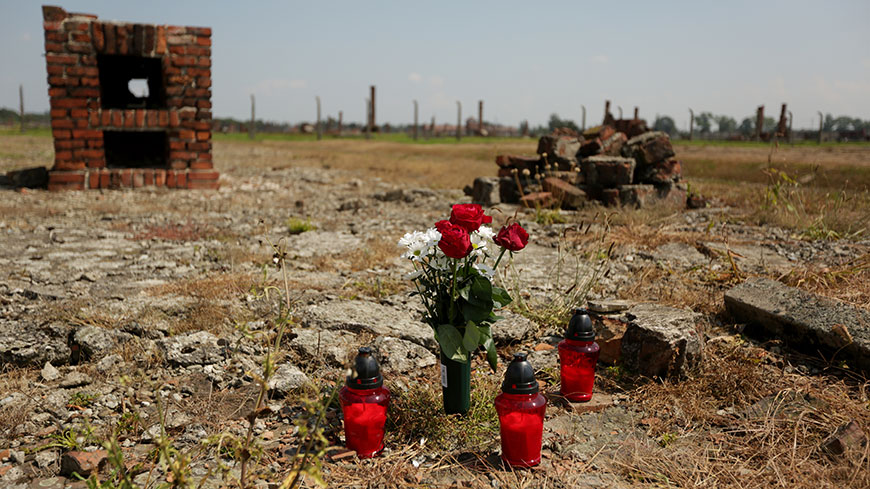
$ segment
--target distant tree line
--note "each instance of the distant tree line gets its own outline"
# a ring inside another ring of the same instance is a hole
[[[39,126],[43,125],[48,126],[50,123],[50,115],[48,111],[41,113],[31,113],[25,112],[24,117],[25,124],[33,126]],[[0,125],[17,125],[20,121],[19,111],[0,107]]]

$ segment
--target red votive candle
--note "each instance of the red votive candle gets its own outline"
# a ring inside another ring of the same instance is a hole
[[[517,353],[508,368],[502,388],[502,393],[496,397],[495,406],[499,417],[502,452],[502,459],[513,467],[530,467],[540,464],[541,458],[543,424],[547,400],[538,391],[538,384],[534,377],[534,372],[524,353]]]
[[[343,411],[346,442],[347,448],[356,451],[359,458],[370,458],[381,452],[384,447],[383,440],[389,394],[385,388],[360,391],[348,389],[342,392],[341,399]]]
[[[380,373],[379,366],[369,347],[361,347],[355,361],[355,367],[339,394],[344,420],[345,436],[347,448],[356,451],[359,458],[370,458],[383,451],[384,428],[390,397],[389,391],[383,387],[383,378]]]
[[[585,402],[592,399],[595,371],[600,351],[599,345],[594,341],[594,332],[592,327],[591,320],[585,310],[577,309],[569,324],[564,340],[559,343],[558,348],[560,362],[561,394],[569,400],[576,402]]]

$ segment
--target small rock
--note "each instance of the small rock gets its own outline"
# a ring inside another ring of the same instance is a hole
[[[73,338],[73,342],[81,347],[81,351],[87,359],[100,357],[116,347],[119,344],[132,338],[131,334],[94,326],[83,326],[76,330]]]
[[[848,423],[840,427],[828,438],[821,444],[822,450],[830,456],[839,456],[850,450],[858,450],[867,444],[867,437],[855,420],[853,420]]]
[[[54,367],[50,362],[46,362],[41,372],[41,377],[45,380],[49,382],[55,381],[60,377],[60,373],[57,368]]]
[[[156,342],[163,352],[166,360],[170,365],[183,367],[195,365],[209,365],[217,363],[223,360],[223,349],[218,343],[218,338],[211,333],[204,331],[193,332],[162,339]]]
[[[94,473],[98,473],[107,464],[107,453],[104,449],[91,452],[77,451],[66,452],[61,459],[61,475],[70,476],[74,474],[78,474],[83,477],[87,477]]]
[[[66,389],[80,387],[88,385],[92,383],[92,378],[86,374],[82,372],[77,371],[73,371],[68,373],[64,379],[60,382],[60,387]]]
[[[57,453],[52,450],[44,450],[35,454],[34,460],[38,468],[48,468],[57,461]]]
[[[61,477],[51,477],[49,478],[43,479],[36,481],[31,482],[27,489],[63,489],[67,488],[68,479]],[[71,489],[77,487],[73,485],[74,486],[69,486]],[[83,488],[87,486],[82,486]]]
[[[124,364],[123,358],[118,354],[112,354],[103,358],[97,363],[96,367],[99,372],[104,374],[115,373],[119,371],[119,370]]]
[[[270,379],[268,385],[269,389],[280,395],[285,396],[308,383],[310,380],[305,373],[300,370],[297,366],[288,363],[284,363],[279,365]]]

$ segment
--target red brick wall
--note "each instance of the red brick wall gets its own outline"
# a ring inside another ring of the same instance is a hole
[[[55,148],[55,163],[49,174],[49,190],[154,186],[177,188],[217,188],[219,174],[213,170],[211,150],[211,28],[135,24],[98,21],[94,15],[69,13],[58,7],[43,6],[45,45],[51,113],[51,122]],[[135,55],[161,58],[167,107],[159,109],[101,109],[97,54]],[[143,129],[165,129],[168,135],[169,154],[167,169],[107,169],[102,130],[139,130]]]

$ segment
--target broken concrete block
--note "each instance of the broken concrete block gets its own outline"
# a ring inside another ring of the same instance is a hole
[[[546,162],[550,164],[556,164],[561,171],[566,171],[570,169],[572,165],[577,163],[577,153],[582,143],[582,139],[575,136],[559,135],[545,135],[540,138],[537,150],[537,153],[541,155],[546,154]]]
[[[656,195],[659,200],[659,205],[669,205],[676,208],[684,208],[686,205],[688,189],[687,185],[684,183],[679,183],[667,182],[669,183],[657,184],[655,185],[656,191]]]
[[[566,182],[571,185],[578,185],[583,183],[582,174],[578,171],[553,171],[548,174],[548,176],[557,178]]]
[[[645,133],[628,140],[622,150],[622,155],[626,157],[630,157],[635,159],[638,166],[653,165],[673,157],[675,154],[667,133],[659,131],[654,131]]]
[[[651,201],[657,200],[657,194],[654,186],[647,184],[636,184],[634,185],[620,185],[619,191],[620,204],[625,207],[639,208],[646,207],[653,202]]]
[[[592,313],[590,315],[596,336],[595,340],[598,344],[600,348],[599,355],[599,361],[606,364],[611,365],[617,364],[620,359],[623,338],[627,327],[626,323],[618,318]]]
[[[544,161],[538,156],[530,157],[532,156],[504,155],[498,155],[496,158],[496,163],[500,168],[509,170],[514,168],[521,172],[525,169],[528,169],[533,174],[542,170]]]
[[[519,200],[530,208],[549,208],[554,206],[556,202],[551,192],[536,192],[525,195]]]
[[[558,178],[552,177],[547,177],[542,182],[542,187],[544,191],[551,193],[556,201],[560,203],[562,208],[571,209],[576,209],[582,207],[588,200],[586,193],[577,187],[566,182]]]
[[[625,316],[628,321],[627,327],[622,339],[620,357],[625,366],[636,373],[649,377],[672,378],[686,377],[691,369],[699,363],[702,351],[702,343],[696,328],[696,323],[700,315],[689,310],[679,309],[653,304],[639,304],[628,310]]]
[[[601,125],[590,128],[583,132],[582,136],[584,140],[593,139],[597,138],[601,140],[607,139],[611,136],[616,132],[615,128],[609,125]]]
[[[641,119],[620,119],[614,121],[615,131],[625,133],[628,138],[631,138],[640,135],[649,131],[646,121]]]
[[[626,143],[628,139],[625,133],[621,132],[617,132],[605,140],[601,141],[601,145],[600,154],[612,156],[620,156],[622,148]]]
[[[634,303],[630,301],[619,299],[591,299],[587,301],[587,307],[588,311],[603,314],[610,314],[624,311],[630,308]]]
[[[857,451],[862,449],[866,445],[867,437],[856,421],[852,420],[850,422],[840,427],[828,438],[822,442],[821,447],[824,452],[830,456],[838,456],[853,450]]]
[[[667,160],[651,165],[638,166],[635,176],[635,181],[646,183],[665,183],[678,182],[682,179],[681,164],[678,160],[672,159]]]
[[[500,203],[500,195],[499,178],[495,177],[478,177],[474,180],[471,192],[472,201],[483,206],[491,206]]]
[[[607,188],[601,190],[598,195],[602,203],[606,206],[614,207],[620,205],[619,189],[615,188]]]
[[[518,187],[514,176],[506,176],[499,179],[499,198],[501,203],[510,203],[514,204],[519,202],[522,195]],[[541,190],[540,184],[536,181],[529,178],[525,178],[520,176],[519,180],[522,187],[523,193],[533,193]]]
[[[602,141],[598,138],[591,139],[585,140],[578,150],[577,156],[581,158],[585,158],[591,156],[597,155],[601,152],[602,148]]]
[[[835,360],[846,359],[849,364],[865,370],[870,370],[870,312],[837,300],[823,297],[762,277],[751,277],[741,284],[727,291],[725,295],[725,308],[736,321],[757,325],[774,334],[782,337],[794,345],[815,352],[820,347],[830,352],[839,351]]]
[[[581,166],[585,179],[586,185],[610,188],[616,187],[620,185],[628,185],[632,183],[633,175],[635,167],[635,162],[632,158],[627,158],[608,156],[593,156],[583,160]]]

